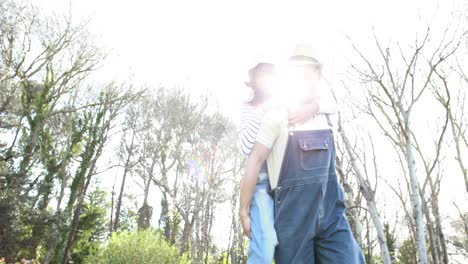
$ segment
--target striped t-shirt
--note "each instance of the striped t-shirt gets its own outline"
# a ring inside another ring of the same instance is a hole
[[[240,148],[241,153],[247,156],[249,155],[256,141],[256,139],[261,123],[263,117],[263,113],[254,106],[249,104],[245,103],[242,105],[240,119],[239,145],[239,150]]]
[[[258,108],[247,103],[243,103],[241,111],[239,139],[239,148],[242,154],[249,156],[253,147],[256,142],[257,135],[259,131],[263,117],[263,113]],[[260,182],[268,179],[268,171],[266,161],[265,161],[260,169],[258,181]]]

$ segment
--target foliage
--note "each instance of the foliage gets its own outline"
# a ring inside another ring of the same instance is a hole
[[[396,240],[396,238],[394,233],[390,230],[390,226],[389,223],[385,223],[384,226],[384,232],[386,241],[390,255],[392,262],[396,262],[395,254],[396,248],[396,244],[395,246]]]
[[[159,232],[151,229],[129,232],[125,231],[120,233],[113,233],[107,246],[103,249],[103,253],[94,259],[95,263],[106,264],[104,263],[121,264],[133,263],[162,264],[166,264],[189,263],[186,258],[186,256],[180,256],[176,247],[170,245],[164,239]]]
[[[96,255],[100,249],[100,245],[104,240],[107,233],[107,215],[108,204],[106,200],[107,193],[99,189],[96,189],[88,195],[88,197],[84,204],[82,213],[80,217],[75,245],[71,254],[71,260],[75,263],[87,263],[86,259],[90,256]]]
[[[459,218],[452,221],[451,225],[455,230],[455,234],[457,235],[453,235],[450,239],[451,242],[456,249],[458,254],[463,256],[468,259],[468,212],[464,212],[466,213],[461,213],[459,214]]]
[[[398,251],[397,262],[399,264],[417,264],[417,254],[415,242],[411,239],[406,239],[408,240],[404,240]]]

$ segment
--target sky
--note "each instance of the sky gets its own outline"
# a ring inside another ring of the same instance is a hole
[[[350,49],[350,41],[365,50],[373,44],[371,37],[373,31],[384,41],[412,41],[416,32],[429,23],[437,28],[445,26],[452,11],[461,7],[460,1],[416,0],[412,1],[402,0],[384,1],[380,0],[330,1],[182,1],[173,0],[169,1],[76,0],[71,2],[60,0],[33,0],[45,12],[60,14],[70,9],[75,23],[89,18],[89,29],[97,45],[108,52],[104,66],[94,78],[98,81],[107,80],[126,81],[130,79],[137,85],[145,85],[155,87],[181,85],[199,93],[208,93],[217,100],[219,109],[236,122],[240,104],[249,96],[249,90],[243,84],[247,76],[247,70],[259,61],[269,61],[279,64],[284,63],[296,43],[312,43],[321,49],[327,78],[339,78],[348,68],[348,62],[354,55]],[[229,235],[224,232],[229,228],[224,221],[218,221],[213,233],[220,242]],[[159,194],[153,194],[154,206],[159,204]],[[460,199],[449,195],[442,202]],[[159,208],[155,208],[154,215],[159,216]],[[221,210],[220,215],[229,214]]]
[[[382,37],[393,36],[398,38],[413,37],[414,27],[421,20],[431,21],[436,13],[443,9],[438,2],[433,0],[427,1],[373,1],[369,0],[347,1],[191,1],[156,1],[86,0],[74,1],[52,0],[35,0],[48,12],[66,12],[71,7],[74,21],[78,22],[85,18],[90,19],[90,30],[99,46],[110,53],[104,67],[96,78],[127,79],[131,76],[134,81],[156,87],[160,84],[173,85],[175,83],[201,91],[208,91],[218,98],[223,111],[236,116],[239,103],[248,96],[249,90],[243,85],[247,70],[259,61],[272,61],[280,64],[285,61],[296,43],[312,43],[322,49],[327,69],[331,76],[345,68],[349,44],[345,37],[349,35],[354,43],[369,45],[368,41],[373,28]],[[444,1],[444,8],[449,9],[454,5],[449,1]],[[420,12],[424,14],[424,18],[419,17]]]

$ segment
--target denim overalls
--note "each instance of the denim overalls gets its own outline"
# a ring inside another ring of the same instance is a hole
[[[335,168],[335,145],[332,129],[324,130],[298,131],[290,132],[277,187],[273,191],[275,207],[275,227],[279,243],[275,253],[276,264],[322,263],[329,264],[345,263],[350,264],[358,264],[365,263],[362,253],[354,238],[345,214],[344,192],[337,179]],[[331,127],[331,123],[327,114],[328,123]]]
[[[275,246],[277,245],[277,239],[274,227],[274,203],[272,198],[268,193],[270,186],[266,162],[264,162],[259,173],[259,179],[256,185],[252,198],[250,210],[251,232],[251,237],[248,252],[248,264],[271,264],[274,257]]]

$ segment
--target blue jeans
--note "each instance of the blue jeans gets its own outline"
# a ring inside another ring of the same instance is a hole
[[[251,237],[248,252],[248,264],[271,264],[274,257],[275,246],[277,245],[277,239],[274,227],[274,201],[268,192],[269,188],[269,179],[258,182],[257,184],[252,198],[250,210],[251,232]]]
[[[337,179],[335,157],[335,147],[332,130],[316,130],[314,131],[295,131],[289,136],[278,185],[274,190],[275,212],[275,227],[279,242],[275,255],[276,264],[328,263],[339,264],[360,264],[365,263],[362,253],[351,232],[350,226],[345,216],[344,192]]]

